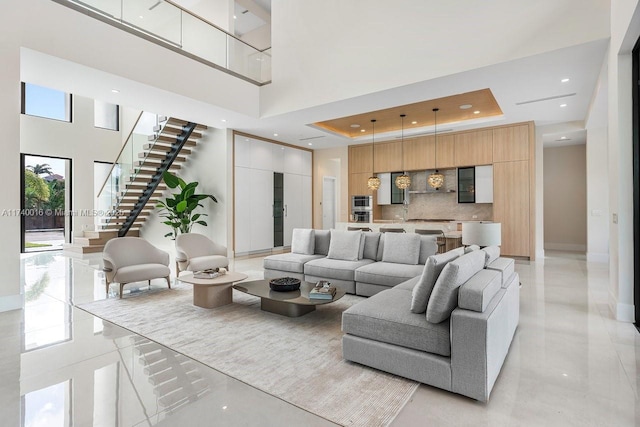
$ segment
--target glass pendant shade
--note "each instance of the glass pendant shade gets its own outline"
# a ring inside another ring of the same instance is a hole
[[[373,176],[368,178],[367,185],[370,190],[376,190],[380,187],[381,183],[381,179],[376,176]]]
[[[395,185],[400,189],[404,189],[402,190],[409,188],[411,184],[411,179],[408,175],[404,174],[403,174],[395,178]]]
[[[443,174],[436,171],[436,172],[428,176],[428,179],[427,179],[429,186],[435,189],[438,189],[442,187],[444,183],[444,176]]]

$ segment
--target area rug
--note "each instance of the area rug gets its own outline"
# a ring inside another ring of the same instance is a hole
[[[114,298],[78,305],[81,309],[184,354],[221,372],[333,422],[347,426],[384,426],[389,424],[414,392],[418,383],[347,361],[342,358],[341,312],[363,299],[349,294],[333,303],[320,306],[313,312],[298,318],[290,318],[262,311],[258,298],[233,290],[233,304],[210,310],[192,306],[192,286],[178,283],[173,289],[139,294],[121,299]]]

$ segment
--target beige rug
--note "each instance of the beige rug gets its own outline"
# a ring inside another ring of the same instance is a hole
[[[333,303],[318,307],[316,311],[299,318],[289,318],[261,311],[258,298],[234,290],[234,304],[210,310],[192,306],[192,286],[179,284],[171,290],[137,294],[123,299],[113,298],[80,305],[79,307],[97,316],[151,339],[201,362],[221,372],[338,424],[352,426],[383,426],[389,424],[417,388],[418,383],[343,360],[341,344],[341,313],[350,306],[360,301],[360,297],[348,295]]]

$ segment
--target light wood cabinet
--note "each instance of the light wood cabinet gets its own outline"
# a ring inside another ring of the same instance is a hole
[[[400,140],[395,142],[375,143],[375,159],[374,170],[376,173],[387,172],[395,172],[403,170],[402,159],[402,144]]]
[[[432,137],[417,137],[419,138],[404,139],[404,167],[405,171],[417,171],[435,168],[435,145]]]
[[[491,164],[493,161],[493,129],[483,130],[463,133],[455,135],[455,166],[470,166]]]
[[[372,194],[372,190],[369,189],[367,185],[368,178],[371,176],[371,173],[353,173],[349,175],[349,197],[350,195],[349,203],[351,203],[351,196],[356,195],[368,195]]]
[[[437,147],[436,153],[437,159],[435,167],[438,168],[450,168],[455,167],[455,139],[454,135],[445,135],[437,137]]]
[[[529,124],[514,126],[493,129],[493,162],[528,160],[530,151],[529,144]]]
[[[371,144],[364,144],[362,145],[355,145],[349,146],[349,173],[371,173],[373,165],[373,152]]]
[[[530,207],[530,178],[529,161],[504,162],[495,163],[493,168],[494,178],[494,197],[493,212],[494,222],[501,223],[502,236],[501,253],[508,256],[521,256],[526,257],[530,256]]]

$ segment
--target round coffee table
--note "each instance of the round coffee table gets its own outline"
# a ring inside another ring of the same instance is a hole
[[[178,276],[178,280],[193,285],[193,305],[205,308],[214,308],[229,304],[233,302],[232,297],[232,284],[243,280],[249,277],[244,273],[230,272],[218,277],[210,279],[202,279],[194,278],[193,273],[190,272],[180,276]]]

